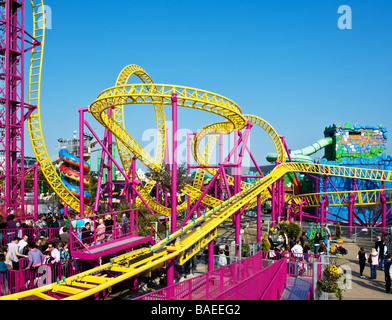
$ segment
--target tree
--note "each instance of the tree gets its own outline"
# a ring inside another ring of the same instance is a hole
[[[171,193],[172,187],[172,176],[167,167],[166,168],[164,164],[161,169],[153,169],[148,173],[146,175],[149,179],[153,180],[159,183],[159,187],[164,191]],[[188,176],[187,171],[187,166],[185,162],[183,162],[177,166],[177,190],[179,191],[184,188],[186,184],[192,183],[192,178]]]

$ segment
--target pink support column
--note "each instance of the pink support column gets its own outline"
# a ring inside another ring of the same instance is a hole
[[[209,272],[214,270],[214,240],[212,240],[208,245],[208,270]]]
[[[172,233],[176,232],[177,228],[177,170],[177,94],[172,92],[172,116],[173,120],[172,124],[173,128],[172,137],[172,161],[173,159],[172,168],[172,182],[171,203],[171,231]]]
[[[171,233],[175,232],[177,228],[177,192],[177,93],[172,93],[172,140],[172,179],[171,202]],[[170,259],[167,264],[167,286],[170,286],[174,284],[174,259]],[[171,289],[169,289],[167,299],[171,299],[173,297],[173,293]]]
[[[321,207],[320,220],[320,224],[323,225],[324,223],[325,218],[326,214],[326,210],[327,202],[328,202],[326,196],[324,196],[324,198],[321,202]]]
[[[281,179],[279,178],[276,182],[276,206],[277,210],[276,214],[276,218],[277,222],[281,214]]]
[[[34,166],[35,166],[34,171],[34,220],[37,221],[38,219],[38,211],[39,213],[38,204],[38,167],[39,163],[37,161]]]
[[[223,198],[223,173],[224,169],[222,166],[222,169],[219,181],[220,193],[220,199],[222,202]],[[220,134],[220,160],[219,164],[222,164],[223,162],[223,136],[224,135]]]
[[[241,175],[240,171],[241,169],[238,162],[238,147],[239,141],[238,136],[238,132],[239,131],[235,130],[234,135],[234,168],[234,194],[236,194],[240,192],[240,185],[241,181],[240,180]],[[239,246],[240,236],[240,227],[241,217],[239,211],[237,211],[233,216],[233,218],[235,226],[235,242],[237,246],[236,247],[236,256],[240,255],[239,254],[239,249],[238,251]]]
[[[134,156],[132,159],[132,183],[134,186],[136,179],[136,160]],[[132,188],[132,203],[135,204],[136,204],[136,197],[135,188]],[[156,188],[158,188],[158,184],[156,184]]]
[[[303,203],[302,201],[299,205],[299,220],[301,227],[302,225],[303,209],[303,207],[304,201]]]
[[[83,219],[84,215],[84,156],[83,158],[84,152],[84,114],[85,108],[81,108],[83,109],[79,109],[79,165],[80,163],[79,169],[80,183],[79,181],[80,192],[79,197],[80,195],[80,214]]]
[[[191,133],[188,132],[187,135],[187,171],[188,177],[190,174],[190,142],[192,138],[191,137]],[[187,212],[191,211],[190,210],[190,198],[191,197],[187,196]]]
[[[257,220],[257,243],[260,243],[261,241],[261,196],[262,195],[258,194],[257,199],[257,217],[256,222]]]
[[[275,222],[279,221],[278,220],[279,212],[279,200],[280,188],[279,179],[274,183],[275,187],[275,196],[274,198],[275,202],[274,204],[275,208],[274,213],[275,211]]]
[[[169,147],[168,133],[168,129],[166,129],[166,133],[165,138],[166,136],[165,145],[165,157],[164,155],[165,163],[165,168],[170,174],[170,155],[168,145]],[[164,203],[165,207],[168,207],[168,193],[166,189],[164,192]],[[168,217],[166,217],[165,220],[166,224],[168,221]]]
[[[271,188],[272,192],[271,197],[271,223],[273,228],[275,225],[275,218],[276,220],[275,213],[275,192],[276,186],[275,188],[276,183],[273,183]]]
[[[174,294],[174,289],[172,286],[174,283],[174,260],[173,258],[167,261],[167,284],[166,284],[169,288],[170,286],[172,287],[167,289],[167,293],[166,300],[170,300],[173,298]]]
[[[320,179],[319,179],[315,181],[315,193],[319,193],[320,191]],[[320,211],[318,210],[320,210],[318,206],[315,209],[315,215],[318,217],[320,213]],[[319,197],[320,197],[320,195],[316,196]],[[324,192],[326,192],[325,189]]]
[[[349,206],[348,204],[349,210],[349,218],[348,216],[349,224],[349,234],[350,238],[352,236],[352,232],[354,212],[355,194],[350,194],[349,197]]]
[[[382,215],[381,217],[382,231],[384,235],[386,231],[386,216],[387,214],[386,201],[387,203],[385,193],[383,190],[381,193],[380,191],[380,195],[382,206]]]
[[[29,117],[24,115],[25,108],[29,107],[25,102],[25,53],[34,47],[38,46],[40,42],[30,36],[25,30],[25,1],[7,0],[0,3],[1,10],[0,11],[1,29],[0,38],[1,45],[0,56],[0,70],[1,78],[3,83],[0,89],[0,99],[1,103],[0,120],[0,125],[2,132],[0,136],[0,152],[4,155],[4,159],[0,164],[0,178],[1,182],[0,203],[1,211],[7,215],[13,210],[17,216],[18,212],[23,216],[25,211],[24,194],[25,190],[24,143],[24,136],[25,120]],[[38,90],[34,90],[32,94],[33,97]],[[24,39],[26,35],[31,39]],[[35,101],[38,99],[31,99]]]
[[[281,196],[281,216],[284,216],[285,212],[284,213],[285,205],[285,182],[284,175],[281,179],[281,193],[282,191]]]
[[[108,162],[107,166],[108,172],[108,179],[107,183],[109,184],[108,196],[108,200],[109,212],[113,212],[113,189],[114,185],[113,180],[113,160],[112,162],[113,156],[113,134],[109,130],[108,135]],[[113,112],[112,108],[109,108],[108,111],[109,116],[112,117],[113,113]]]
[[[292,204],[290,204],[288,209],[287,212],[286,216],[286,220],[290,221],[291,213],[293,211],[292,206]]]

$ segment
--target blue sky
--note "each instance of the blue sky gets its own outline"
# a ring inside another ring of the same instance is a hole
[[[391,40],[392,22],[392,2],[387,0],[334,0],[216,1],[127,1],[123,0],[101,1],[70,1],[48,0],[44,3],[52,9],[52,29],[47,30],[42,88],[42,119],[44,136],[49,154],[54,156],[58,138],[73,138],[73,130],[78,130],[78,109],[91,103],[101,91],[113,85],[121,69],[129,64],[137,64],[146,70],[155,82],[195,87],[220,94],[236,102],[246,114],[257,115],[269,122],[286,140],[291,149],[303,148],[322,138],[324,128],[332,124],[357,123],[363,125],[382,125],[392,132],[392,44]],[[156,126],[152,107],[130,106],[127,110],[127,128],[142,145],[150,142],[143,140],[143,132]],[[202,112],[180,109],[179,114],[179,128],[194,130],[220,119]],[[260,130],[251,137],[251,149],[262,164],[267,153],[274,151],[268,141],[264,143],[265,136]],[[338,8],[342,5],[350,5],[352,12],[352,30],[338,29]],[[31,30],[31,8],[26,4],[27,28]],[[101,126],[90,116],[86,116],[92,126],[102,133]],[[29,142],[25,155],[33,155]],[[386,152],[392,154],[391,141]],[[170,108],[165,117],[170,121]],[[317,156],[323,156],[322,150]]]

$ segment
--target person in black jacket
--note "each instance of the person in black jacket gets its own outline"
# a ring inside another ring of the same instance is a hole
[[[81,233],[82,243],[88,245],[90,245],[93,241],[93,234],[91,230],[91,226],[89,222],[87,222],[81,229]]]
[[[314,238],[314,254],[318,254],[319,248],[319,244],[322,239],[322,237],[320,232],[319,229],[316,233],[315,237]]]
[[[367,255],[363,247],[361,247],[360,250],[357,255],[357,259],[359,260],[360,272],[360,278],[365,278],[365,275],[364,277],[363,273],[366,263],[367,259]]]
[[[113,235],[113,228],[114,222],[111,215],[107,214],[109,215],[106,215],[106,218],[104,222],[106,228],[105,233],[108,239],[112,239]]]

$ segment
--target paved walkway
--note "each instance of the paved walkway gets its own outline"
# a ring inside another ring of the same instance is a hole
[[[306,278],[288,277],[286,287],[283,292],[281,298],[280,296],[280,300],[308,300],[308,295],[312,284],[313,278]]]
[[[358,251],[362,245],[367,253],[371,252],[372,244],[348,243],[343,243],[342,246],[348,250],[348,254],[343,258],[337,260],[337,264],[348,267],[351,272],[351,288],[346,289],[343,293],[343,300],[392,300],[392,294],[385,294],[385,288],[384,271],[378,270],[377,273],[377,279],[370,279],[370,264],[367,263],[364,271],[365,279],[361,279],[359,276],[359,266],[358,261],[356,258]],[[334,295],[330,295],[330,300],[338,300]]]

